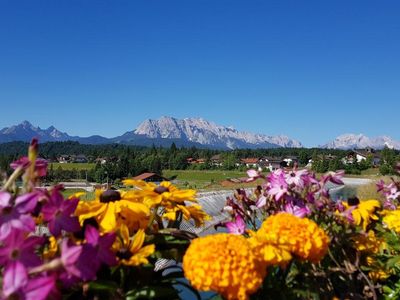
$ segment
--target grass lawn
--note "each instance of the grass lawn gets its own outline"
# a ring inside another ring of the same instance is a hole
[[[79,170],[90,170],[94,168],[95,167],[95,163],[50,163],[49,169],[51,167],[55,170],[56,170],[60,167],[64,170],[74,170],[72,169]]]
[[[255,185],[255,183],[251,184],[241,183],[232,183],[226,182],[227,179],[234,178],[240,178],[247,177],[246,171],[242,171],[210,170],[164,170],[162,175],[167,178],[176,181],[178,186],[182,188],[191,188],[201,190],[208,190],[233,189],[241,187],[249,187]]]

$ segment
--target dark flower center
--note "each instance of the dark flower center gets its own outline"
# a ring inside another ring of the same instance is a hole
[[[163,186],[158,186],[158,187],[154,189],[154,193],[155,192],[159,194],[161,194],[165,192],[169,192],[169,189]]]
[[[348,198],[347,203],[348,201],[348,205],[353,206],[355,206],[359,204],[360,202],[360,200],[356,197],[350,197],[352,198]]]
[[[122,248],[124,249],[120,249],[116,254],[117,257],[121,259],[124,259],[129,260],[132,256],[133,255],[128,249]]]
[[[4,208],[3,207],[2,213],[3,215],[7,215],[11,213],[12,211],[12,207],[8,206]]]
[[[103,192],[100,197],[100,202],[104,203],[113,202],[120,200],[121,200],[121,196],[119,192],[115,190],[107,190]]]
[[[11,258],[13,259],[17,259],[19,256],[19,250],[17,249],[13,249],[13,251],[11,253]]]

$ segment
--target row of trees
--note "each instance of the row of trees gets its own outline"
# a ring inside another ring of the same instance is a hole
[[[179,148],[173,143],[169,148],[131,146],[118,144],[102,145],[86,145],[75,142],[49,142],[40,145],[40,156],[54,162],[60,155],[76,155],[83,154],[93,162],[98,158],[105,158],[107,162],[103,164],[97,164],[94,168],[87,170],[65,170],[61,168],[50,168],[47,180],[54,181],[73,179],[86,179],[90,181],[103,182],[107,179],[112,180],[130,176],[134,176],[143,172],[151,172],[160,173],[164,169],[208,169],[219,168],[230,170],[238,168],[236,164],[240,158],[269,156],[273,157],[296,156],[301,166],[306,165],[312,158],[314,171],[322,173],[331,170],[344,169],[349,173],[356,174],[372,166],[372,158],[361,162],[348,165],[342,164],[342,158],[347,155],[349,151],[314,148],[310,149],[304,148],[247,149],[239,149],[228,151],[194,148]],[[8,173],[11,171],[9,167],[10,162],[21,156],[26,154],[27,143],[19,142],[0,144],[0,168]],[[382,162],[380,170],[382,174],[389,174],[393,172],[393,167],[396,161],[400,160],[398,151],[387,149],[381,150]],[[216,166],[212,164],[211,157],[216,154],[220,155],[222,166]],[[204,164],[190,164],[186,161],[189,157],[196,159],[205,158]]]

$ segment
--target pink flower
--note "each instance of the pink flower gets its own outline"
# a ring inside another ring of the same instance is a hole
[[[48,164],[46,160],[41,158],[37,158],[35,162],[35,171],[37,175],[37,176],[42,177],[46,176],[47,172],[47,166]],[[30,166],[31,163],[28,157],[24,156],[15,161],[10,164],[10,167],[15,170],[19,167],[23,167],[21,168],[26,169]]]
[[[68,232],[75,232],[80,230],[79,222],[77,216],[72,216],[80,200],[76,198],[72,199],[64,199],[59,189],[60,188],[54,188],[47,202],[42,209],[43,219],[49,222],[49,229],[53,236],[58,236],[61,234],[61,230],[64,230]]]
[[[245,231],[245,223],[243,219],[240,215],[236,215],[235,220],[236,221],[233,221],[225,223],[225,227],[227,228],[229,233],[234,234],[240,235],[244,233]]]
[[[252,182],[258,179],[258,178],[262,178],[263,176],[260,174],[261,173],[253,169],[251,169],[247,171],[247,174],[249,178],[244,181],[247,182]]]
[[[305,217],[311,213],[311,210],[306,206],[293,205],[292,203],[287,203],[284,207],[284,211],[300,218],[304,218]]]
[[[285,175],[283,171],[281,170],[277,170],[269,175],[268,178],[269,183],[267,193],[275,198],[275,200],[279,201],[284,195],[288,193],[288,185],[285,179]]]
[[[344,171],[342,170],[335,172],[332,171],[327,173],[326,175],[322,176],[321,181],[323,185],[329,181],[335,184],[339,185],[343,185],[344,183],[342,180],[343,175],[344,177]]]
[[[285,178],[288,185],[293,185],[303,189],[304,186],[304,178],[308,173],[308,171],[306,170],[293,170],[291,171],[285,175]]]
[[[4,239],[0,248],[0,265],[7,265],[16,261],[21,262],[24,266],[28,267],[32,267],[40,265],[41,261],[35,253],[35,248],[41,244],[42,244],[43,240],[42,238],[33,236],[27,237],[27,234],[17,229],[13,229],[11,233]]]
[[[33,278],[28,278],[27,270],[23,264],[17,261],[16,261],[6,267],[3,276],[3,283],[2,298],[18,299],[35,300],[43,300],[47,299],[48,295],[55,287],[55,278],[52,276],[44,276]]]
[[[95,250],[95,255],[92,259],[110,266],[116,265],[117,261],[114,253],[110,250],[114,242],[116,237],[114,233],[108,233],[101,236],[100,235],[97,229],[90,225],[87,225],[85,232],[85,238],[88,245],[92,246]]]
[[[35,223],[33,219],[29,213],[33,211],[36,206],[38,199],[38,193],[35,192],[31,193],[25,194],[16,198],[14,203],[10,194],[6,192],[0,192],[0,240],[6,238],[11,232],[13,228],[25,231],[33,231],[35,228]]]

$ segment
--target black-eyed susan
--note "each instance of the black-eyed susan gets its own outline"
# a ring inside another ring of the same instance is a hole
[[[185,276],[196,289],[204,291],[214,291],[220,293],[225,299],[246,299],[259,288],[262,283],[266,273],[266,267],[257,257],[246,238],[240,235],[227,234],[223,233],[193,239],[183,258],[183,267]]]
[[[155,252],[155,244],[148,245],[143,247],[145,239],[145,234],[143,229],[138,230],[133,237],[130,236],[128,227],[124,224],[122,224],[119,229],[117,233],[117,238],[114,243],[113,249],[119,262],[124,265],[135,266],[148,263],[148,257]]]
[[[106,232],[115,231],[118,225],[123,223],[128,225],[130,230],[137,230],[141,228],[146,228],[148,224],[150,215],[150,211],[149,207],[142,203],[132,201],[121,196],[120,192],[116,190],[96,190],[95,195],[95,199],[91,201],[80,201],[76,210],[75,213],[79,218],[81,225],[87,219],[94,218],[97,222],[101,231]]]
[[[344,202],[342,203],[347,210],[343,213],[349,212],[346,217],[356,225],[360,225],[366,231],[367,227],[371,222],[371,220],[378,220],[378,216],[374,214],[376,210],[381,207],[379,200],[365,200],[358,203],[354,203],[354,205],[350,205]]]
[[[139,190],[127,191],[125,197],[135,199],[142,199],[147,202],[152,203],[155,205],[159,204],[163,206],[167,206],[173,203],[183,204],[186,201],[196,202],[195,195],[196,197],[196,190],[187,189],[183,190],[179,189],[170,182],[168,181],[164,181],[157,185],[151,182],[147,183],[147,182],[129,179],[127,179],[122,182],[127,186],[135,186]]]

